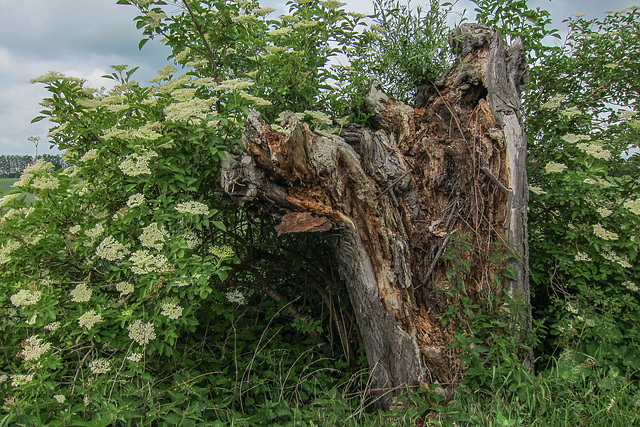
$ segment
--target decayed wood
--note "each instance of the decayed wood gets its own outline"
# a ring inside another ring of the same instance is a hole
[[[519,41],[506,48],[500,34],[480,25],[464,25],[453,32],[451,42],[461,59],[440,80],[420,88],[413,107],[394,101],[374,84],[364,96],[365,107],[372,115],[372,129],[354,125],[345,126],[340,135],[312,130],[289,112],[281,125],[288,133],[277,133],[254,112],[249,115],[242,138],[246,153],[239,156],[229,155],[223,166],[221,181],[224,191],[241,202],[266,205],[280,220],[278,234],[332,231],[328,237],[334,248],[342,276],[345,280],[369,361],[377,406],[388,407],[397,391],[425,381],[438,384],[446,395],[460,378],[461,367],[452,350],[447,348],[457,324],[442,324],[441,316],[455,301],[455,294],[448,291],[461,285],[474,302],[505,291],[528,302],[526,227],[527,186],[525,165],[526,141],[520,113],[519,93],[526,78],[526,64]],[[441,255],[451,246],[454,250],[461,240],[469,244],[473,250],[457,252],[458,261]],[[463,260],[469,268],[458,272],[456,282],[447,273]],[[501,272],[508,263],[516,275],[507,280]],[[497,252],[505,261],[501,264],[487,262]]]

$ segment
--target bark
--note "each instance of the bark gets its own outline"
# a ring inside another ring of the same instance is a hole
[[[456,300],[454,289],[465,292],[476,302],[506,291],[524,302],[529,302],[527,231],[526,141],[520,110],[519,94],[526,78],[527,67],[519,39],[507,48],[499,33],[482,26],[470,24],[461,26],[452,33],[451,42],[460,59],[437,81],[420,87],[413,107],[394,101],[374,84],[365,95],[365,107],[372,115],[372,129],[354,125],[344,127],[339,135],[312,130],[289,112],[282,125],[289,133],[276,132],[253,111],[247,120],[243,138],[246,154],[227,156],[220,179],[225,192],[242,202],[267,205],[280,221],[277,233],[326,232],[334,249],[342,277],[346,282],[371,369],[373,391],[378,407],[388,407],[399,390],[426,382],[440,384],[440,391],[448,394],[461,376],[461,367],[453,351],[447,348],[458,325],[441,323],[441,317]],[[472,251],[457,251],[455,259],[442,256],[448,248],[461,247],[462,240],[471,246]],[[449,271],[462,265],[469,265],[452,278]],[[528,327],[526,309],[521,312],[523,327]],[[496,253],[502,256],[502,263],[489,262]],[[508,279],[502,273],[508,264]]]

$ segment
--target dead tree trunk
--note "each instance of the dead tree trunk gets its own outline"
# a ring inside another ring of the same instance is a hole
[[[436,82],[420,88],[414,107],[393,101],[374,84],[365,95],[365,106],[372,114],[373,130],[356,125],[344,127],[340,135],[311,130],[290,112],[282,123],[287,133],[276,132],[254,112],[248,118],[243,136],[245,156],[229,156],[222,169],[222,186],[228,194],[246,201],[269,205],[280,220],[278,234],[332,230],[331,239],[365,345],[379,407],[388,407],[397,390],[424,382],[439,383],[443,389],[455,384],[462,372],[454,353],[446,348],[457,325],[442,325],[440,318],[453,301],[448,290],[454,286],[447,275],[456,261],[442,256],[449,245],[462,238],[474,249],[456,254],[469,267],[459,276],[467,294],[475,301],[505,291],[528,303],[526,207],[528,199],[525,163],[526,140],[520,113],[519,94],[528,71],[519,40],[507,48],[499,33],[478,25],[465,25],[452,32],[451,43],[460,58],[450,71]],[[499,252],[504,262],[496,264],[488,259]],[[511,268],[508,280],[503,273],[507,265]],[[499,283],[502,290],[497,290],[491,283]],[[525,328],[527,315],[521,312]]]

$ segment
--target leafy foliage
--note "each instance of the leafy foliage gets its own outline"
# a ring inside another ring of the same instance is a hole
[[[50,91],[40,117],[54,122],[50,134],[70,165],[57,170],[43,158],[27,167],[14,189],[0,200],[0,396],[3,405],[0,425],[132,424],[291,425],[376,424],[413,425],[420,416],[442,424],[489,425],[632,424],[637,421],[640,305],[637,260],[640,206],[637,143],[639,12],[635,7],[598,20],[568,19],[569,34],[564,46],[547,46],[545,37],[558,35],[544,9],[529,10],[525,1],[476,0],[479,21],[494,25],[510,38],[521,37],[532,64],[524,105],[529,141],[531,279],[536,335],[526,335],[502,307],[516,302],[490,298],[479,304],[452,286],[450,297],[457,301],[442,321],[465,320],[451,349],[467,369],[463,384],[447,405],[436,386],[426,384],[414,393],[401,411],[367,416],[360,392],[366,385],[366,373],[352,373],[361,355],[346,296],[325,245],[311,236],[276,238],[272,223],[231,205],[217,193],[216,175],[225,153],[238,145],[244,118],[255,107],[272,123],[289,108],[310,124],[333,132],[348,121],[365,122],[359,111],[359,90],[370,77],[378,77],[395,97],[409,102],[417,86],[437,78],[448,60],[445,24],[450,4],[432,1],[426,13],[392,0],[375,0],[374,24],[367,28],[364,16],[343,11],[340,1],[291,0],[288,14],[271,19],[270,10],[253,1],[185,1],[172,13],[162,0],[118,0],[141,10],[135,22],[145,35],[140,44],[162,35],[182,73],[168,66],[147,87],[132,80],[135,70],[118,64],[107,77],[117,84],[110,92],[88,88],[82,80],[52,72],[35,80]],[[520,362],[528,353],[527,343],[535,345],[540,376],[527,371]],[[452,284],[465,266],[450,252]],[[454,245],[459,252],[469,250],[462,239]]]

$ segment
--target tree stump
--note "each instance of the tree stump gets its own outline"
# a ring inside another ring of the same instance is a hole
[[[227,156],[220,179],[224,191],[242,203],[264,204],[279,218],[278,234],[327,231],[342,275],[345,280],[366,351],[372,377],[372,387],[377,407],[388,408],[397,392],[424,382],[440,384],[440,391],[448,394],[459,380],[462,368],[452,349],[447,348],[458,325],[442,325],[441,316],[451,304],[449,271],[461,262],[469,267],[457,276],[473,302],[504,292],[529,303],[527,229],[526,138],[520,110],[520,94],[527,76],[527,65],[519,39],[508,48],[498,32],[477,24],[466,24],[454,30],[449,39],[459,59],[438,81],[420,87],[413,107],[394,101],[375,85],[370,86],[364,98],[373,129],[347,124],[338,135],[312,130],[288,112],[282,124],[287,133],[275,132],[254,110],[248,118],[242,140],[247,153]],[[457,261],[441,255],[461,238],[473,249],[456,254]],[[530,327],[527,308],[519,314],[524,329]],[[503,262],[489,262],[497,252]]]

